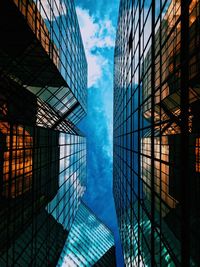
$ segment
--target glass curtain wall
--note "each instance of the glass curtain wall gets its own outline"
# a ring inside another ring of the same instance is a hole
[[[124,251],[124,255],[126,266],[200,266],[199,228],[197,227],[200,217],[198,205],[200,188],[199,179],[199,151],[200,119],[199,115],[200,103],[199,94],[200,90],[199,81],[200,74],[199,63],[199,39],[200,35],[199,16],[200,4],[198,0],[186,1],[176,0],[166,1],[142,1],[121,0],[120,4],[115,52],[114,93],[114,171],[113,184],[117,215]]]

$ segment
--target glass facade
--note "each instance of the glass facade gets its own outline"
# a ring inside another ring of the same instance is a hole
[[[0,15],[1,31],[2,35],[0,61],[0,67],[4,69],[4,73],[8,74],[11,79],[36,95],[39,100],[51,107],[60,119],[67,119],[75,124],[81,120],[86,113],[87,101],[87,64],[75,9],[74,1],[68,0],[49,0],[45,1],[41,0],[2,0],[0,6]],[[54,129],[58,126],[59,122],[54,122]]]
[[[200,266],[200,246],[199,239],[200,233],[198,225],[200,220],[199,198],[200,194],[199,172],[200,100],[199,94],[200,90],[199,81],[200,74],[199,61],[199,41],[200,34],[199,18],[200,4],[199,0],[183,1],[169,1],[121,0],[120,4],[115,52],[114,87],[114,161],[113,188],[116,208],[126,266],[182,266]]]
[[[114,238],[112,233],[94,214],[83,202],[80,205],[80,206],[71,229],[65,246],[62,252],[57,266],[60,267],[68,266],[73,267],[96,266],[104,266],[115,267],[115,251],[113,247],[114,245]],[[108,256],[104,254],[108,253],[110,256],[108,262],[108,257]],[[105,265],[101,265],[101,262],[105,263]],[[107,263],[111,265],[106,265]]]
[[[35,266],[46,266],[47,260],[53,264],[59,257],[59,249],[61,254],[61,252],[69,230],[72,224],[82,196],[85,190],[86,180],[86,144],[85,137],[78,135],[55,131],[51,129],[44,128],[36,126],[28,126],[6,121],[0,121],[1,167],[0,182],[1,180],[0,207],[1,220],[0,227],[0,266]],[[50,250],[52,245],[55,245],[55,252]],[[57,239],[57,230],[61,240]],[[44,255],[40,255],[42,249]],[[48,254],[44,253],[48,250]]]
[[[0,19],[1,31],[0,54],[0,267],[17,266],[23,267],[30,266],[40,267],[47,266],[56,266],[72,225],[82,197],[86,188],[86,138],[75,125],[86,113],[87,75],[87,66],[73,1],[62,1],[2,0],[0,4]]]

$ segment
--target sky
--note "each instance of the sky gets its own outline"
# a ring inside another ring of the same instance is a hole
[[[113,148],[113,65],[115,38],[119,4],[119,0],[108,1],[80,0],[75,0],[77,14],[78,18],[88,64],[88,110],[86,118],[78,125],[85,134],[87,138],[87,190],[84,197],[85,202],[95,213],[114,233],[117,252],[117,267],[123,267],[124,265],[120,242],[112,190],[112,164],[113,160],[112,156]]]

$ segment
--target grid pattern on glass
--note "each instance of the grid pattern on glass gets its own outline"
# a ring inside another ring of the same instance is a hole
[[[20,126],[15,125],[14,127],[7,122],[0,121],[1,145],[1,196],[8,198],[9,197],[14,198],[30,190],[32,186],[32,152],[33,140],[29,132],[24,128]]]
[[[1,9],[2,25],[6,19],[6,12],[10,12],[12,19],[9,23],[13,26],[8,29],[3,26],[3,41],[1,44],[1,61],[0,66],[4,69],[5,73],[9,73],[9,77],[32,92],[43,101],[52,107],[61,117],[66,118],[71,114],[70,119],[74,124],[81,120],[86,113],[87,101],[87,64],[81,37],[80,31],[73,1],[61,0],[56,1],[50,0],[45,1],[39,0],[19,0],[5,1],[3,0]],[[17,27],[21,29],[21,33],[14,38]],[[26,40],[23,36],[27,36]]]
[[[75,110],[68,116],[68,120],[64,119],[60,116],[47,104],[46,104],[38,98],[37,101],[37,115],[36,124],[41,127],[45,127],[50,128],[57,130],[63,131],[68,133],[75,134],[83,135],[81,132],[75,125],[80,119],[82,117],[83,113],[82,109],[79,107]],[[71,122],[73,121],[74,123]]]
[[[200,4],[198,0],[188,1],[142,1],[121,0],[120,3],[115,52],[114,87],[114,150],[113,189],[118,220],[124,252],[126,266],[189,266],[198,266],[200,263],[198,238],[200,233],[197,226],[200,216],[198,207],[200,190],[198,166],[199,158],[198,140],[200,132],[200,120],[199,113],[200,109],[199,62],[199,12]]]
[[[84,137],[62,133],[60,133],[59,140],[60,151],[59,166],[60,171],[59,178],[59,189],[56,195],[52,201],[48,204],[47,208],[48,212],[52,214],[57,221],[62,224],[65,229],[69,231],[73,221],[79,205],[81,199],[85,191],[86,187],[86,142]]]
[[[72,122],[68,120],[63,118],[56,110],[47,103],[46,103],[38,97],[36,97],[32,92],[26,91],[24,87],[15,82],[6,75],[2,74],[0,77],[1,82],[0,97],[0,114],[1,118],[10,120],[14,119],[22,123],[30,124],[34,123],[38,126],[62,131],[73,134],[82,135],[80,131]],[[76,122],[80,120],[81,116],[83,115],[83,112],[79,105],[69,114],[69,120],[73,115],[72,121]],[[82,113],[82,115],[78,113]]]
[[[87,62],[85,56],[73,1],[60,0],[56,1],[52,0],[1,0],[0,5],[0,21],[2,37],[0,46],[0,155],[1,159],[0,186],[0,266],[56,266],[58,260],[73,222],[81,199],[86,188],[86,140],[82,133],[74,124],[81,120],[86,113]]]
[[[62,253],[57,266],[75,266],[79,267],[88,266],[92,266],[111,248],[114,244],[114,238],[112,233],[93,213],[85,204],[81,202],[76,216],[68,237],[68,239],[63,249]]]
[[[1,121],[0,125],[1,139],[1,160],[2,164],[1,181],[0,212],[1,216],[0,231],[0,266],[25,266],[22,264],[41,266],[46,266],[50,263],[54,265],[56,264],[64,244],[66,240],[67,234],[73,222],[80,200],[84,193],[86,181],[86,143],[85,138],[81,136],[62,133],[45,128],[26,126],[16,124],[12,125],[7,122]]]

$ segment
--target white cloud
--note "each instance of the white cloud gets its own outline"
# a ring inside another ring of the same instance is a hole
[[[105,65],[107,62],[107,61],[104,57],[99,54],[94,54],[89,50],[88,52],[86,49],[86,54],[88,65],[88,87],[94,86],[99,80],[102,76],[102,69]]]
[[[90,15],[88,10],[77,7],[76,10],[79,22],[80,28],[85,49],[88,65],[88,87],[97,85],[103,74],[103,69],[108,62],[104,56],[99,52],[99,49],[106,48],[113,48],[115,40],[115,30],[110,19],[99,20],[95,19],[95,17]]]
[[[42,17],[45,19],[53,20],[54,19],[50,16],[51,14],[51,9],[52,7],[53,13],[55,16],[56,17],[66,14],[66,7],[64,3],[60,0],[54,0],[53,2],[53,6],[52,3],[50,8],[50,6],[49,2],[46,0],[39,0],[41,1],[37,1],[37,6],[40,12]],[[36,2],[36,0],[33,1]]]

